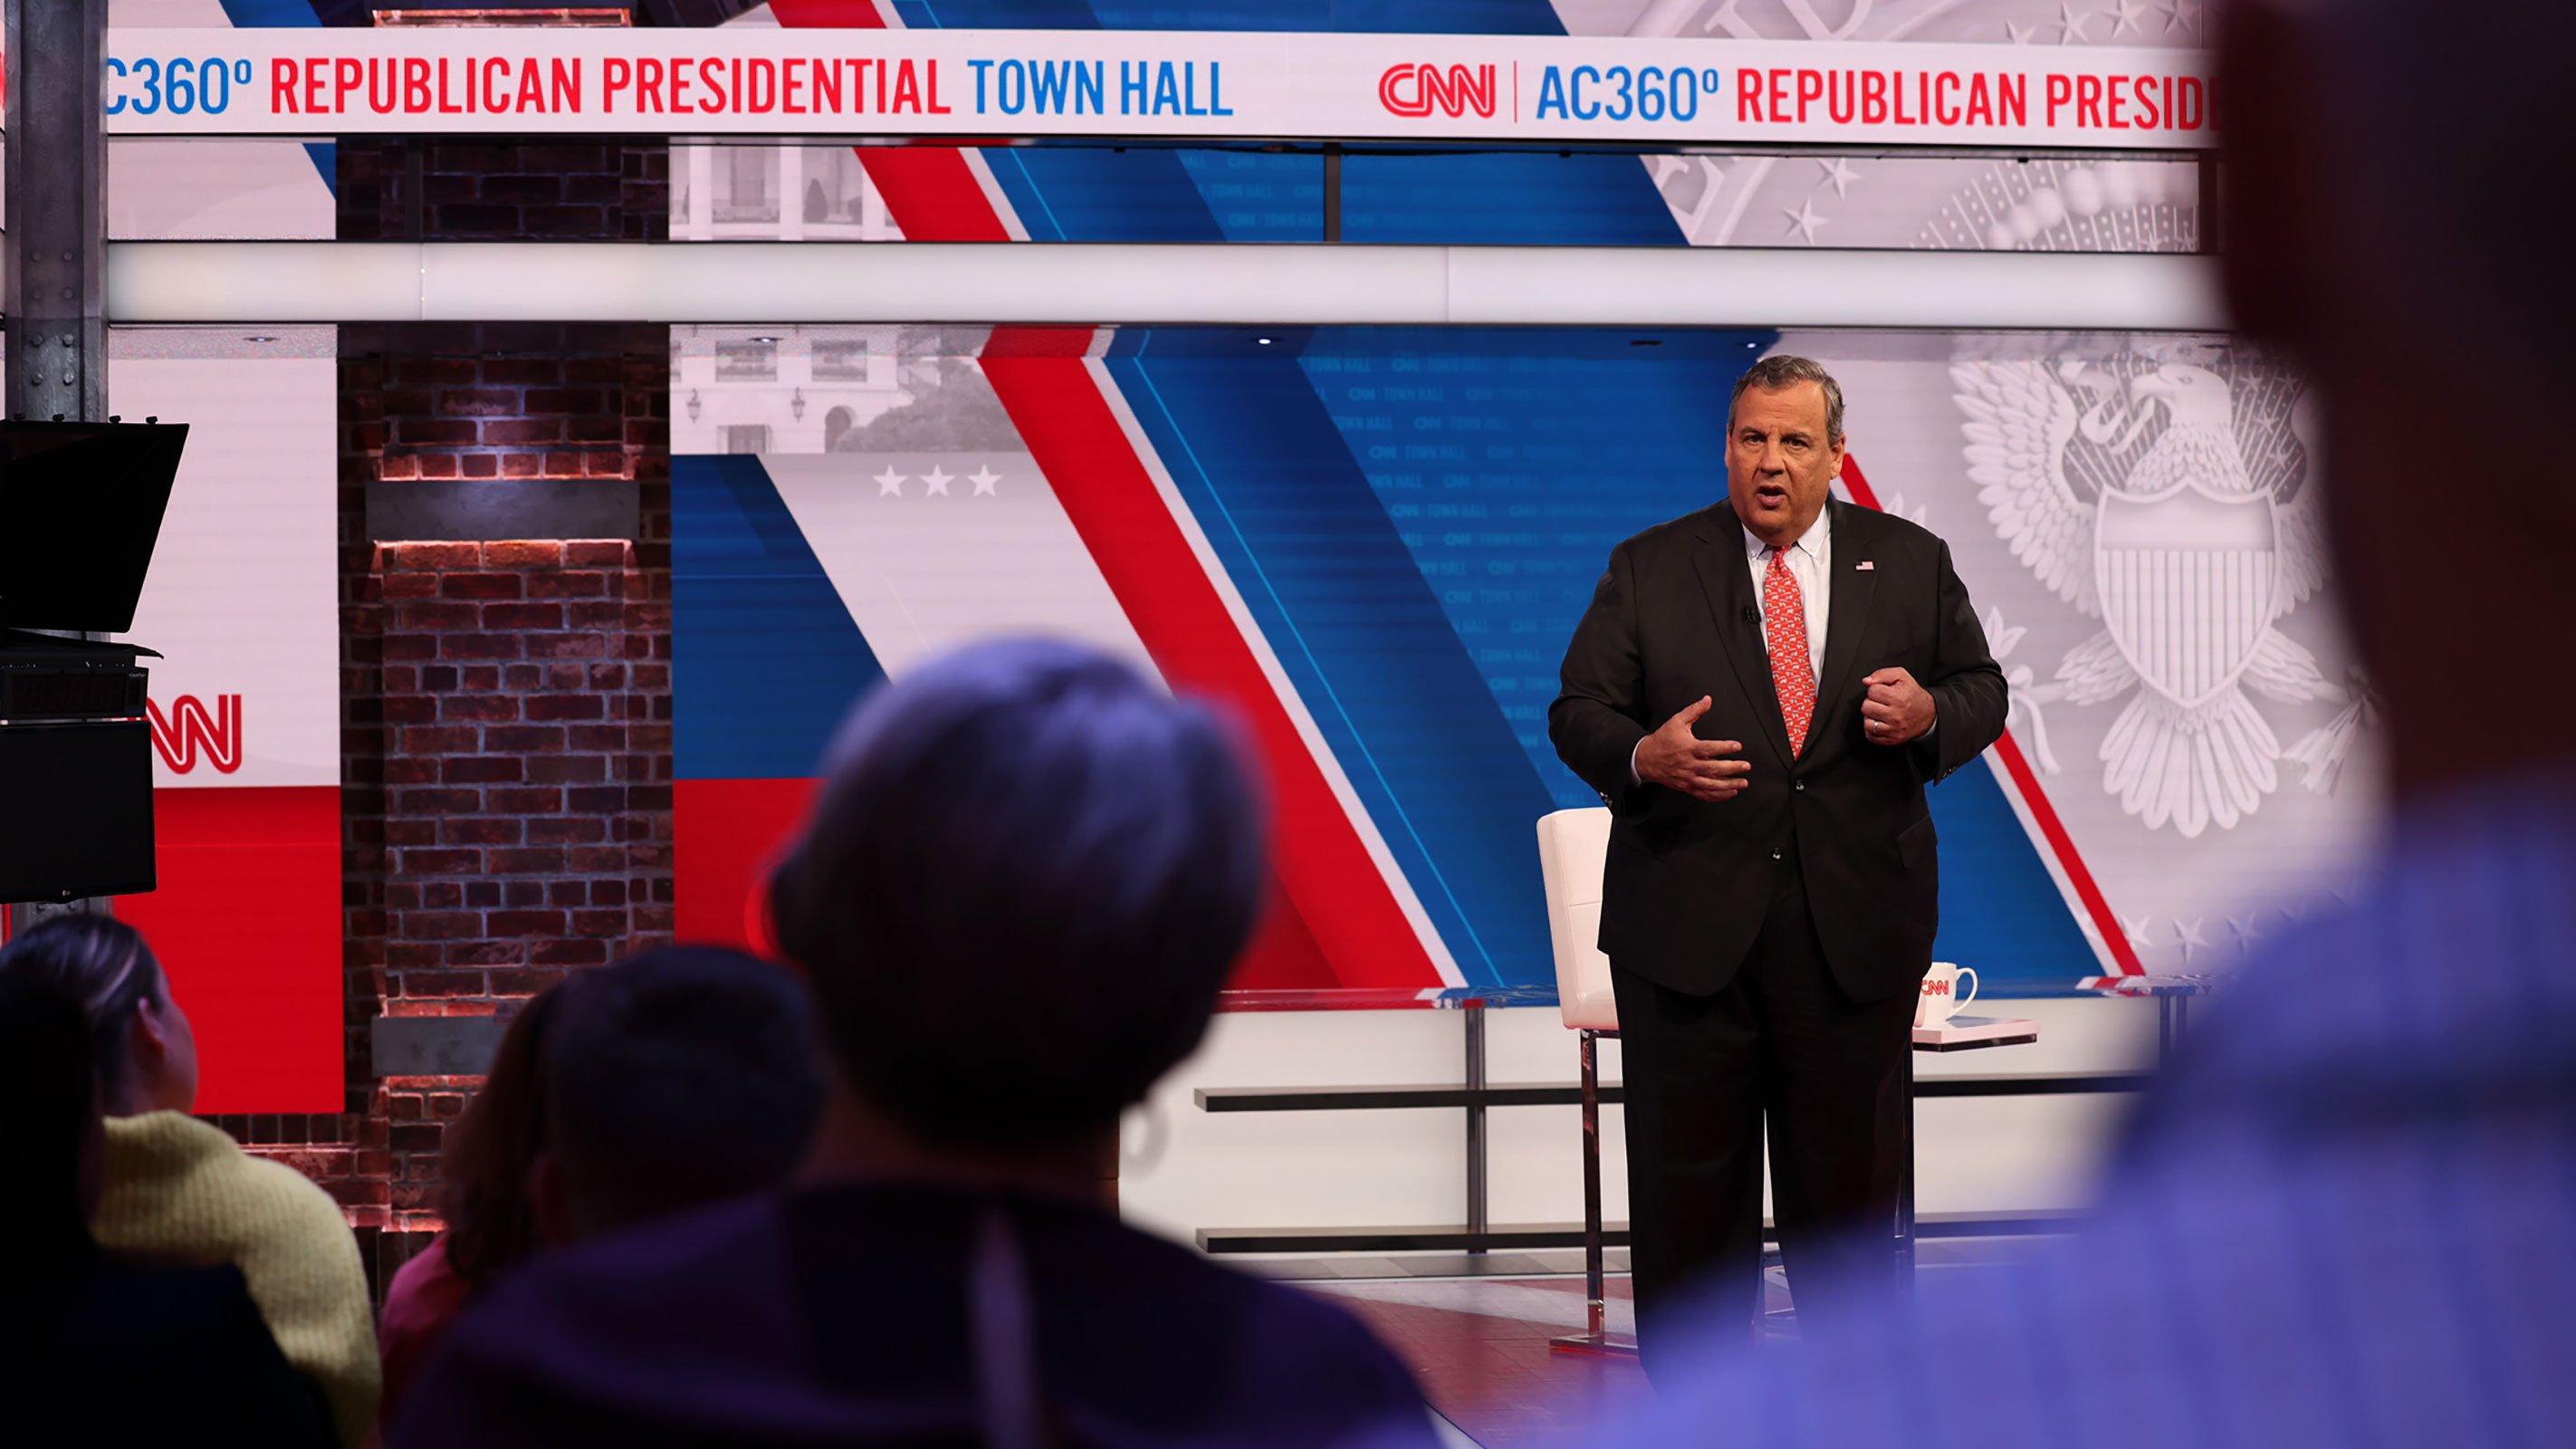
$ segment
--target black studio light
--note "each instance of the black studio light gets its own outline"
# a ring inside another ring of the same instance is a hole
[[[0,901],[55,901],[153,890],[155,884],[150,733],[142,656],[159,657],[141,646],[83,638],[130,630],[188,431],[182,423],[0,422]]]

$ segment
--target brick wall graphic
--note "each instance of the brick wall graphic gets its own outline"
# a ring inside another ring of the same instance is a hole
[[[381,1242],[388,1270],[440,1224],[436,1188],[443,1135],[477,1078],[377,1074],[373,1034],[379,1016],[504,1017],[567,973],[669,939],[671,917],[666,375],[660,329],[344,329],[342,338],[341,573],[347,1109],[336,1117],[225,1122],[247,1141],[316,1175]],[[642,502],[636,540],[369,541],[364,530],[367,484],[402,481],[402,444],[454,389],[488,396],[492,377],[530,378],[529,391],[584,377],[588,408],[552,419],[556,435],[527,442],[469,441],[429,444],[442,459],[539,457],[576,435],[636,483]]]
[[[480,1079],[469,1075],[378,1073],[378,1022],[390,1018],[462,1018],[476,1040],[564,975],[669,939],[672,923],[668,471],[668,330],[660,327],[421,324],[337,329],[337,911],[327,919],[339,953],[338,1111],[229,1112],[214,1119],[253,1150],[304,1170],[343,1203],[381,1281],[440,1226],[437,1171],[447,1129]],[[661,146],[445,146],[343,142],[338,151],[341,238],[659,239],[668,227]],[[371,537],[368,492],[475,479],[538,489],[567,478],[632,488],[627,537]]]
[[[654,601],[631,544],[621,540],[385,544],[378,549],[379,601],[359,613],[378,624],[381,785],[353,804],[380,808],[377,818],[351,811],[352,896],[364,876],[382,880],[370,905],[351,904],[352,942],[383,941],[384,996],[391,1012],[531,995],[566,967],[600,965],[616,950],[668,936],[671,904],[667,866],[668,724],[653,717],[668,705],[667,606]]]
[[[390,360],[383,402],[385,439],[377,475],[387,481],[457,479],[619,478],[633,476],[633,454],[653,427],[651,418],[627,418],[614,404],[628,384],[625,357],[610,354],[413,357]]]

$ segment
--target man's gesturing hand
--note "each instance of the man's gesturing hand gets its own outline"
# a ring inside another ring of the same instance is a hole
[[[1744,788],[1750,765],[1739,756],[1743,747],[1739,741],[1702,741],[1692,733],[1692,725],[1711,708],[1712,700],[1705,695],[1670,718],[1641,742],[1634,757],[1639,778],[1712,802],[1729,800]]]
[[[1863,681],[1869,688],[1861,710],[1867,740],[1884,745],[1898,745],[1916,739],[1932,728],[1936,718],[1935,702],[1906,669],[1892,667],[1868,674]]]

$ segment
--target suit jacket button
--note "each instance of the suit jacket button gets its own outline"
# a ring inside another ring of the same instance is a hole
[[[1806,787],[1805,783],[1803,779],[1793,781],[1793,791],[1803,792]]]
[[[1784,853],[1783,849],[1779,847],[1774,847],[1770,853],[1771,859],[1778,861],[1783,859]]]

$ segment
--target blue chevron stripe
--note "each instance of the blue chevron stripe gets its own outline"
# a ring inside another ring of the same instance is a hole
[[[757,457],[682,455],[672,459],[674,771],[681,778],[789,778],[810,775],[851,701],[885,674]]]

